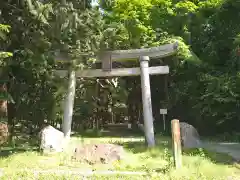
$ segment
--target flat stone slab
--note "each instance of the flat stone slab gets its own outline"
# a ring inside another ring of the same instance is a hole
[[[88,144],[86,145],[82,145],[80,146],[75,148],[74,153],[72,157],[72,159],[83,162],[87,162],[89,164],[94,164],[99,163],[106,164],[114,162],[112,161],[117,161],[123,159],[124,155],[124,150],[122,146],[113,144]]]

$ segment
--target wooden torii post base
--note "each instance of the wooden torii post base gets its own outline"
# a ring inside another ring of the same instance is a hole
[[[164,45],[157,47],[143,49],[123,50],[110,51],[106,51],[99,53],[97,60],[102,62],[102,69],[94,69],[74,71],[73,69],[69,72],[66,70],[56,70],[56,74],[63,78],[69,74],[69,81],[68,94],[66,100],[64,112],[63,129],[65,136],[70,136],[73,109],[75,90],[76,77],[81,78],[107,77],[139,76],[140,74],[141,78],[142,98],[143,104],[144,126],[144,131],[148,146],[151,147],[155,145],[153,125],[152,107],[151,98],[150,84],[149,75],[165,74],[169,73],[169,66],[161,66],[149,67],[149,62],[151,57],[157,58],[161,58],[172,55],[176,52],[177,48],[177,43],[173,43],[171,44]],[[112,69],[112,61],[125,61],[136,60],[137,58],[140,62],[140,68],[124,68]],[[60,56],[55,59],[62,61],[67,60],[65,56]]]

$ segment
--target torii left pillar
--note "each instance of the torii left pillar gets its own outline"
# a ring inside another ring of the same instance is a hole
[[[64,116],[62,125],[62,129],[64,134],[64,136],[67,140],[70,139],[71,132],[71,128],[73,112],[74,100],[75,96],[76,80],[76,73],[74,67],[71,67],[69,70],[69,80],[67,96],[65,101],[64,110]]]
[[[155,146],[154,130],[153,121],[152,109],[151,96],[150,80],[149,75],[149,60],[150,60],[149,56],[141,56],[139,60],[140,60],[141,79],[142,100],[143,106],[144,125],[145,138],[147,142],[148,147],[151,147]]]

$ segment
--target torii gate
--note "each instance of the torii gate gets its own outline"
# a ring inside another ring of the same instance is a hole
[[[154,146],[155,144],[153,122],[152,108],[151,97],[150,80],[149,75],[165,74],[169,73],[169,66],[161,66],[149,67],[150,58],[161,58],[169,56],[175,53],[179,44],[173,43],[169,44],[151,48],[140,49],[126,50],[105,51],[100,53],[97,59],[98,61],[102,62],[102,69],[81,70],[77,71],[73,69],[68,70],[56,70],[57,74],[62,77],[67,76],[68,72],[69,74],[69,78],[68,93],[65,102],[64,110],[63,129],[64,135],[66,138],[70,138],[73,110],[75,93],[76,77],[82,78],[99,77],[115,77],[132,76],[136,76],[140,75],[141,77],[142,100],[143,104],[144,128],[146,140],[149,147]],[[140,63],[140,68],[112,68],[112,62],[117,61],[130,60],[132,59],[139,59]],[[55,60],[67,60],[61,54]]]

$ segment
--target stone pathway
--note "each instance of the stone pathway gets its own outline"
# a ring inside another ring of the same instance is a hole
[[[202,143],[202,147],[208,150],[209,150],[221,153],[225,153],[229,155],[234,158],[237,162],[240,162],[240,143],[233,143],[225,142],[227,143],[221,142],[222,143],[214,142],[209,142],[205,141]]]

